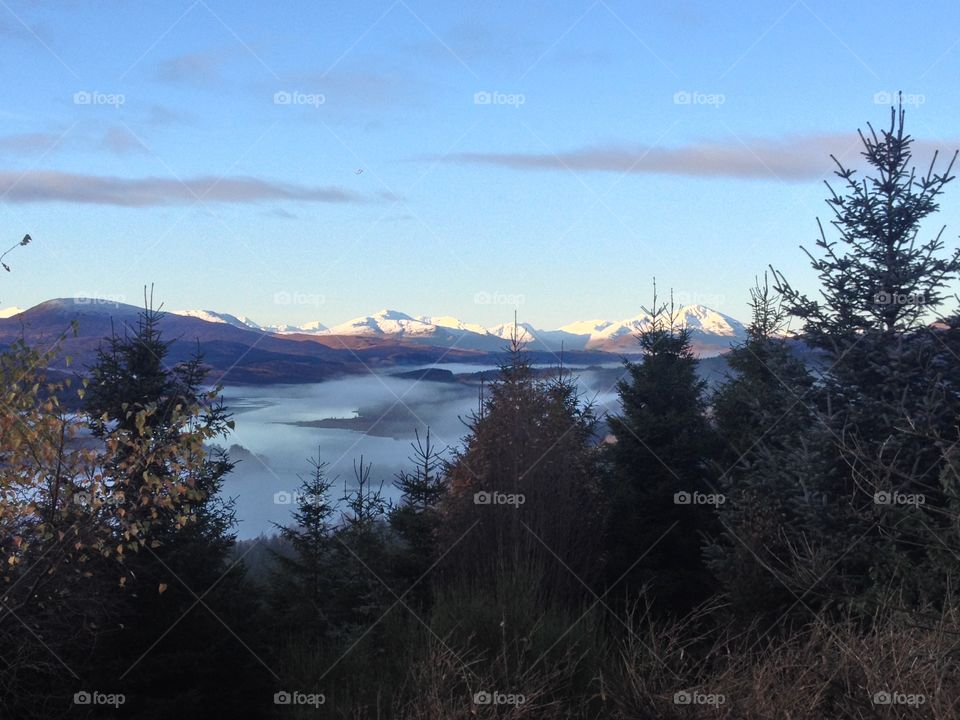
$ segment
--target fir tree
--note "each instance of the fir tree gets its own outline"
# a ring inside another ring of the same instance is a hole
[[[333,591],[334,574],[333,519],[336,509],[330,493],[334,480],[327,477],[327,464],[322,462],[319,455],[308,460],[313,472],[301,481],[296,498],[298,507],[292,514],[292,525],[278,526],[280,538],[284,544],[284,552],[272,552],[276,566],[271,585],[272,607],[281,627],[295,628],[297,633],[309,633],[321,638],[332,635],[329,612]]]
[[[674,304],[659,304],[655,293],[649,323],[638,338],[644,356],[640,362],[626,362],[627,377],[617,384],[622,413],[608,419],[614,442],[608,445],[610,471],[607,485],[611,514],[607,538],[609,562],[607,581],[612,596],[634,595],[644,586],[651,588],[658,609],[682,612],[709,594],[711,583],[699,549],[705,534],[711,534],[712,508],[697,501],[716,494],[708,476],[708,459],[713,451],[711,430],[706,418],[705,383],[697,377],[697,361],[691,347],[689,330],[680,326]]]
[[[391,509],[389,516],[390,525],[403,545],[398,549],[394,570],[403,590],[416,584],[412,591],[416,604],[423,606],[428,600],[429,584],[424,576],[437,558],[437,535],[441,520],[439,507],[446,489],[443,456],[432,442],[429,427],[423,439],[415,431],[415,442],[411,444],[413,455],[410,459],[414,471],[401,470],[393,484],[402,494],[399,504]]]
[[[841,601],[879,602],[888,592],[901,593],[898,604],[920,604],[943,594],[930,586],[945,583],[944,569],[934,571],[940,581],[931,583],[929,553],[948,517],[943,512],[948,502],[940,485],[945,454],[933,439],[952,436],[960,408],[960,394],[947,344],[928,325],[943,309],[945,288],[960,275],[960,250],[944,253],[943,228],[927,241],[918,240],[925,221],[937,212],[957,154],[939,171],[936,153],[924,174],[912,167],[912,138],[904,131],[904,111],[892,109],[889,128],[860,134],[870,175],[863,179],[837,162],[844,194],[831,190],[830,204],[837,240],[828,240],[821,224],[818,256],[808,253],[821,285],[821,299],[814,300],[792,288],[782,274],[777,273],[777,289],[784,294],[790,314],[804,320],[808,343],[826,353],[827,369],[811,409],[829,437],[831,475],[813,480],[821,484],[828,510],[811,535],[835,556],[834,585]],[[921,497],[926,501],[921,507],[894,499]]]

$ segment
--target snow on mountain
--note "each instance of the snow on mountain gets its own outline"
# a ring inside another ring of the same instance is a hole
[[[264,331],[277,334],[323,334],[327,332],[328,328],[319,321],[312,321],[301,325],[291,325],[287,324],[276,326],[261,326]]]
[[[210,311],[182,311],[177,314],[278,334],[351,335],[413,342],[422,344],[480,350],[501,350],[509,343],[515,331],[519,333],[519,339],[533,350],[597,350],[615,353],[638,353],[637,334],[649,326],[650,316],[644,312],[625,320],[613,321],[600,319],[572,322],[554,330],[544,330],[527,323],[508,322],[490,327],[464,321],[452,316],[412,316],[396,310],[384,309],[370,315],[360,316],[328,328],[318,321],[299,325],[261,326],[246,318]],[[677,309],[678,323],[689,329],[695,351],[704,356],[719,354],[746,337],[746,327],[734,318],[702,305],[692,305]]]
[[[2,309],[0,309],[0,319],[5,319],[13,317],[25,311],[25,309],[14,306]]]
[[[174,314],[182,316],[195,318],[209,322],[224,323],[240,328],[262,330],[263,328],[255,322],[243,316],[236,316],[226,313],[222,313],[209,310],[181,310],[172,312]]]
[[[440,327],[466,331],[484,335],[488,333],[488,329],[479,324],[473,323],[466,323],[456,317],[450,316],[419,316],[417,319],[422,322]]]
[[[679,326],[688,328],[695,348],[700,350],[701,354],[716,353],[746,338],[746,328],[742,323],[731,317],[701,305],[692,305],[677,309],[677,319]],[[643,312],[634,317],[617,322],[594,323],[594,328],[586,345],[587,349],[597,349],[611,351],[622,351],[636,348],[636,335],[649,327],[651,319],[648,313]],[[579,328],[589,323],[574,323],[563,328],[569,330],[574,327]]]
[[[333,335],[372,335],[376,336],[385,335],[403,336],[414,335],[428,335],[436,331],[436,326],[416,319],[404,313],[393,310],[385,309],[368,316],[359,317],[329,328],[326,333]]]
[[[613,324],[611,321],[601,320],[590,320],[586,321],[578,321],[560,327],[559,330],[576,335],[585,335],[592,336],[603,331],[608,327]]]

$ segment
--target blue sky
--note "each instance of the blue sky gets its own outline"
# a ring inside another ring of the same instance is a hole
[[[0,1],[0,67],[5,77],[0,115],[0,236],[11,245],[28,231],[36,241],[7,258],[15,271],[2,277],[0,308],[78,294],[136,301],[150,282],[168,309],[207,308],[247,315],[262,323],[321,321],[329,325],[388,306],[415,314],[451,314],[488,325],[511,319],[516,301],[521,319],[545,328],[580,319],[630,317],[649,301],[652,276],[679,296],[743,318],[752,279],[771,263],[804,289],[816,289],[799,245],[815,241],[833,153],[856,161],[856,128],[889,122],[885,93],[907,93],[909,130],[918,140],[918,154],[959,148],[960,5],[933,1],[909,10],[894,2],[630,2],[614,0],[468,4],[409,0],[338,3],[143,2]],[[940,215],[948,247],[955,247],[960,226],[953,186]]]

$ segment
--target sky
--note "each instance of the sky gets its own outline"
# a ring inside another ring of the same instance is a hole
[[[891,97],[902,90],[918,157],[960,149],[960,4],[934,0],[906,10],[903,3],[751,0],[738,3],[575,0],[478,3],[407,0],[259,3],[212,0],[150,2],[0,0],[0,252],[29,232],[34,242],[6,256],[12,272],[0,278],[0,307],[28,307],[49,298],[85,296],[137,304],[147,283],[166,309],[209,309],[247,316],[262,324],[337,323],[387,307],[418,315],[452,315],[488,326],[518,317],[544,329],[587,318],[631,318],[652,300],[652,278],[681,303],[700,303],[746,320],[749,286],[772,264],[801,289],[816,293],[816,279],[800,246],[814,247],[832,168],[830,153],[857,165],[857,128],[888,124]],[[956,247],[960,224],[957,189],[950,185],[941,211],[924,238],[946,223],[946,246]]]

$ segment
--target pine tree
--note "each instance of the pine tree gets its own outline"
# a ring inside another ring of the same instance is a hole
[[[115,527],[116,543],[125,548],[143,533],[149,537],[144,549],[123,555],[126,574],[118,591],[124,603],[113,621],[113,641],[100,647],[92,669],[136,699],[136,711],[140,717],[164,717],[175,710],[182,717],[201,716],[212,702],[227,708],[242,708],[244,695],[261,684],[246,679],[256,661],[236,637],[256,632],[254,608],[245,592],[242,567],[226,565],[234,539],[233,503],[219,494],[232,465],[225,452],[209,445],[225,435],[233,425],[219,398],[219,388],[203,389],[204,367],[198,351],[189,361],[170,367],[167,362],[170,346],[158,329],[163,315],[148,302],[135,329],[108,338],[91,370],[86,405],[93,435],[108,449],[103,471],[121,520]]]
[[[822,499],[807,485],[806,475],[816,464],[816,455],[810,451],[817,429],[806,405],[814,382],[802,360],[790,348],[782,334],[786,320],[780,297],[771,289],[766,277],[751,290],[752,321],[747,329],[747,339],[725,356],[732,373],[712,397],[713,420],[722,444],[718,459],[718,484],[727,501],[718,507],[719,535],[705,550],[710,568],[727,593],[731,614],[746,623],[760,620],[783,622],[782,614],[794,605],[804,578],[796,576],[797,549],[802,545],[803,527],[811,512],[819,511]]]
[[[344,636],[358,635],[366,632],[372,623],[378,620],[387,606],[393,602],[391,577],[387,563],[388,553],[388,527],[387,522],[388,504],[383,495],[383,482],[375,483],[371,478],[372,464],[366,464],[362,456],[354,463],[355,488],[349,490],[345,484],[341,504],[341,522],[334,536],[334,562],[337,568],[337,583],[332,617],[339,633]]]
[[[944,254],[943,229],[923,243],[917,240],[925,222],[939,209],[939,198],[950,181],[956,154],[941,172],[935,154],[925,174],[912,167],[912,138],[904,131],[904,111],[892,109],[889,129],[860,134],[870,175],[860,180],[855,171],[837,164],[844,195],[832,190],[829,200],[838,239],[828,240],[821,224],[818,258],[807,252],[820,280],[822,298],[814,301],[795,289],[777,272],[777,289],[784,294],[790,314],[803,319],[809,344],[825,353],[827,369],[811,410],[828,434],[833,477],[820,477],[828,510],[813,533],[822,547],[831,548],[835,565],[833,580],[841,601],[878,602],[889,592],[897,593],[899,605],[931,601],[928,556],[944,522],[947,500],[940,485],[944,456],[934,439],[954,435],[960,399],[946,343],[928,325],[942,310],[945,288],[960,275],[960,249]],[[896,500],[923,497],[922,507]]]
[[[525,583],[542,588],[544,601],[575,602],[584,592],[584,583],[593,585],[600,570],[598,536],[602,524],[595,439],[596,420],[591,407],[581,402],[574,382],[562,372],[554,379],[538,380],[522,344],[515,334],[496,381],[487,386],[479,408],[466,422],[469,432],[450,462],[448,492],[442,505],[443,522],[441,549],[451,551],[444,563],[446,581],[503,578],[535,567],[542,577],[528,577]]]
[[[297,508],[292,515],[292,524],[279,527],[279,535],[285,546],[284,552],[272,552],[276,566],[271,583],[271,602],[277,625],[282,629],[311,634],[320,639],[333,635],[329,615],[334,583],[334,529],[333,518],[336,508],[330,494],[334,480],[327,477],[327,464],[321,461],[319,451],[317,457],[308,460],[313,472],[301,481],[297,495]]]
[[[415,442],[411,444],[413,456],[409,459],[414,471],[401,470],[393,486],[402,493],[399,504],[391,509],[389,515],[390,526],[402,542],[395,560],[394,575],[402,582],[398,588],[404,590],[413,586],[411,601],[422,607],[428,602],[430,584],[425,576],[437,557],[437,535],[440,525],[440,514],[439,507],[446,489],[443,456],[432,442],[429,427],[423,440],[415,431]]]
[[[712,584],[699,550],[705,536],[712,533],[713,508],[700,502],[717,499],[708,475],[708,460],[715,447],[706,415],[705,384],[697,375],[697,360],[691,348],[689,330],[680,326],[674,304],[660,304],[654,290],[654,305],[647,311],[651,321],[638,337],[643,356],[640,362],[626,362],[627,377],[617,384],[622,413],[608,419],[614,442],[608,445],[609,465],[608,494],[612,512],[606,541],[609,560],[607,583],[613,597],[634,596],[644,585],[650,588],[657,609],[682,612],[708,595]]]

